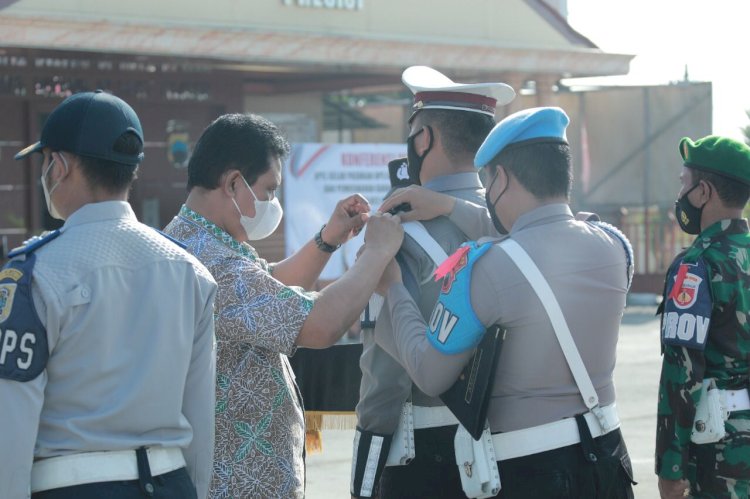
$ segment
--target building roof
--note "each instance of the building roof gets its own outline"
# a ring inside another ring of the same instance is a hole
[[[397,75],[407,66],[419,64],[435,67],[456,76],[482,77],[510,73],[545,73],[567,77],[603,76],[627,73],[632,55],[606,53],[570,26],[564,18],[542,0],[464,0],[467,9],[475,9],[466,19],[443,7],[458,5],[449,0],[423,0],[404,2],[397,0],[368,0],[359,12],[314,9],[309,7],[317,1],[238,2],[229,0],[193,1],[179,9],[151,0],[132,0],[126,3],[89,0],[62,2],[55,0],[0,0],[0,46],[200,58],[221,61],[228,64],[262,66],[273,72],[308,70],[344,74],[354,72]],[[317,5],[337,3],[318,0]],[[338,4],[356,4],[339,0]]]

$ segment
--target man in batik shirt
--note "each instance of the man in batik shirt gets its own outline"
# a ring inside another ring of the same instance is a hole
[[[304,497],[304,420],[302,404],[287,357],[293,354],[298,346],[321,348],[334,344],[347,330],[365,306],[384,269],[398,249],[404,236],[397,217],[369,215],[370,207],[364,198],[355,194],[339,202],[328,223],[299,251],[278,264],[267,264],[247,242],[264,238],[276,230],[283,212],[276,196],[281,180],[281,159],[289,152],[289,145],[273,124],[258,116],[233,114],[221,116],[206,129],[199,140],[188,165],[188,200],[164,231],[184,243],[205,264],[219,285],[216,301],[217,372],[216,441],[210,498]],[[358,261],[341,278],[318,293],[304,291],[312,287],[333,251],[363,228],[367,221],[366,241]]]
[[[678,223],[685,232],[698,235],[693,244],[676,258],[668,271],[662,308],[662,336],[663,362],[659,390],[656,450],[656,472],[659,476],[659,487],[662,498],[684,497],[747,498],[750,494],[750,401],[748,397],[748,362],[750,354],[750,237],[747,220],[741,216],[750,195],[750,148],[740,142],[717,136],[708,136],[694,142],[687,138],[682,139],[679,149],[685,165],[680,176],[682,185],[675,208]],[[729,414],[726,422],[718,417],[718,431],[712,432],[705,416],[695,412],[716,394]]]

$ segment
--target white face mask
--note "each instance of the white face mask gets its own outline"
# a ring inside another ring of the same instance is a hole
[[[47,175],[55,163],[55,159],[52,159],[46,170],[41,176],[41,180],[47,208],[52,218],[62,220],[63,218],[54,205],[51,200],[51,196],[55,189],[59,186],[60,182],[58,181],[53,187],[48,189],[46,182]],[[64,156],[60,155],[67,172],[68,166]]]
[[[282,218],[283,210],[276,196],[272,200],[260,201],[257,197],[252,189],[243,178],[243,181],[250,191],[255,199],[254,203],[255,209],[255,217],[244,216],[234,198],[232,200],[236,208],[240,215],[240,222],[247,235],[248,240],[259,240],[268,237],[278,226]]]

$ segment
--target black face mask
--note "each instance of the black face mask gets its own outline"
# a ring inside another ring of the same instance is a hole
[[[498,176],[497,170],[495,174],[492,181],[486,190],[485,195],[485,199],[490,217],[492,221],[493,225],[499,234],[503,235],[508,234],[508,231],[503,225],[496,213],[495,209],[495,205],[507,189],[508,183],[502,191],[497,197],[494,202],[490,202],[490,190]]]
[[[433,134],[431,127],[427,126],[427,128],[429,135],[429,144],[427,148],[421,155],[417,154],[414,143],[415,139],[425,129],[422,129],[407,138],[407,170],[409,174],[409,178],[417,185],[421,185],[420,176],[422,165],[424,159],[431,149],[433,144]]]
[[[675,216],[680,227],[686,234],[696,235],[701,232],[701,218],[703,209],[705,205],[698,208],[692,205],[688,199],[688,194],[698,187],[699,183],[694,184],[685,194],[675,201]]]

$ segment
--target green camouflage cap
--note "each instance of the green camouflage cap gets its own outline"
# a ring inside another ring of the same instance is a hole
[[[744,143],[725,137],[710,135],[694,141],[686,137],[680,140],[679,149],[684,162],[684,166],[721,175],[741,182],[750,185],[750,147]]]

